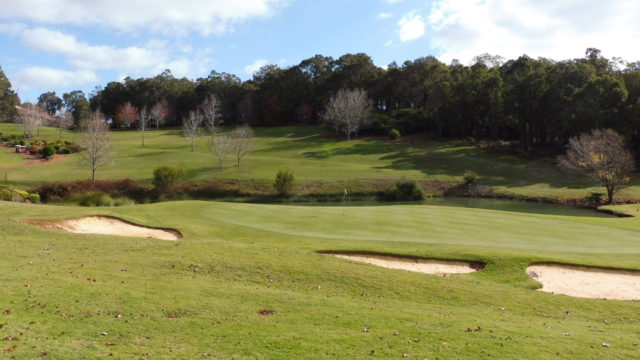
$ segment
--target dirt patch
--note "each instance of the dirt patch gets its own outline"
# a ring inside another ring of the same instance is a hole
[[[54,221],[40,220],[29,220],[27,223],[49,229],[62,230],[74,233],[87,234],[97,234],[136,237],[151,238],[165,240],[178,240],[182,237],[181,233],[174,229],[154,228],[136,224],[113,217],[103,216],[90,216],[80,218]]]
[[[365,263],[391,269],[396,269],[429,274],[445,275],[469,273],[475,272],[481,270],[484,266],[483,264],[470,262],[441,260],[414,258],[385,255],[363,254],[351,254],[327,253],[330,255],[341,258]]]
[[[526,271],[530,277],[542,283],[543,287],[538,290],[546,292],[577,297],[618,300],[640,300],[640,271],[621,270],[554,264],[536,264],[528,267]]]
[[[10,166],[0,167],[0,169],[9,169],[29,167],[36,166],[52,164],[60,162],[65,160],[67,158],[63,155],[59,154],[54,155],[51,159],[48,160],[44,159],[37,155],[23,154],[14,154],[17,156],[21,156],[28,160],[27,162],[15,165]]]

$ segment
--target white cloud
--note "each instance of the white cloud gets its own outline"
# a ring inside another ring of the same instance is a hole
[[[167,58],[158,46],[153,44],[148,48],[134,46],[121,48],[104,45],[92,45],[79,41],[74,36],[40,27],[23,31],[21,38],[23,44],[30,48],[52,54],[59,54],[65,56],[70,64],[81,69],[114,69],[132,72],[140,71],[150,67]]]
[[[405,0],[385,0],[383,1],[389,4],[395,4],[403,1]]]
[[[381,19],[387,19],[393,17],[393,14],[388,12],[382,12],[378,14],[377,14],[376,18]]]
[[[67,88],[94,83],[98,81],[98,77],[94,72],[86,70],[70,71],[47,67],[26,67],[13,76],[12,81],[14,84],[14,88],[22,90],[44,89]]]
[[[261,68],[269,63],[268,60],[264,59],[257,59],[252,63],[244,67],[244,72],[249,75],[252,75]]]
[[[185,34],[191,31],[197,31],[205,35],[226,33],[236,24],[255,18],[269,17],[279,9],[287,5],[292,0],[243,0],[239,1],[217,0],[192,0],[185,2],[170,0],[113,0],[89,1],[67,0],[2,0],[2,11],[0,11],[0,19],[16,19],[27,20],[42,24],[68,24],[84,26],[97,26],[127,31],[141,29],[164,34]]]
[[[415,40],[425,35],[425,24],[423,19],[421,15],[417,13],[412,11],[402,16],[402,17],[398,22],[398,30],[400,41],[405,42]]]
[[[21,35],[21,40],[24,45],[32,49],[51,54],[58,54],[64,56],[69,64],[80,70],[115,70],[121,73],[125,73],[130,76],[158,74],[166,69],[171,69],[174,75],[192,77],[206,73],[212,62],[207,52],[202,56],[191,54],[188,59],[182,55],[176,57],[175,52],[169,51],[169,44],[165,41],[154,39],[148,40],[144,46],[117,47],[105,45],[92,45],[78,40],[75,36],[44,28],[40,27],[24,30]],[[194,52],[194,49],[189,46],[180,47],[182,54]]]
[[[389,47],[393,45],[393,41],[392,39],[387,41],[383,44],[385,47]]]
[[[4,34],[10,36],[15,36],[19,34],[20,32],[26,28],[26,25],[19,23],[0,23],[0,34]]]
[[[640,37],[640,27],[637,22],[637,15],[640,11],[640,2],[624,0],[562,0],[438,0],[433,4],[428,21],[434,32],[430,38],[431,45],[441,51],[439,58],[446,62],[456,59],[467,62],[477,55],[484,53],[500,55],[506,58],[516,58],[523,54],[535,57],[546,57],[558,60],[574,58],[583,56],[585,49],[591,47],[599,48],[606,57],[620,56],[628,60],[640,60],[640,48],[634,45]]]

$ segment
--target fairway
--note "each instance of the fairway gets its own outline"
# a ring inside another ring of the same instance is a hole
[[[296,127],[256,128],[255,150],[243,159],[240,168],[236,168],[232,158],[228,159],[222,172],[218,170],[217,160],[210,150],[207,136],[200,137],[193,153],[180,130],[149,131],[145,138],[145,147],[141,146],[138,131],[115,131],[111,134],[114,144],[112,164],[98,170],[97,178],[110,180],[128,178],[138,180],[150,180],[156,166],[165,165],[185,168],[189,181],[209,181],[234,180],[254,182],[269,188],[278,169],[290,168],[294,173],[300,190],[325,186],[342,192],[343,188],[358,189],[362,182],[378,182],[391,183],[402,178],[428,182],[460,183],[465,172],[473,171],[480,175],[479,182],[494,189],[497,193],[508,196],[542,197],[556,199],[581,198],[593,191],[602,191],[595,181],[563,171],[552,161],[521,159],[514,155],[494,153],[480,149],[465,141],[436,141],[421,137],[408,137],[394,142],[381,137],[369,137],[348,141],[318,126]],[[84,180],[90,177],[90,170],[82,165],[78,154],[66,155],[65,161],[26,168],[8,168],[22,161],[8,151],[0,154],[0,176],[6,176],[8,183],[23,187],[62,181]],[[619,196],[629,199],[640,199],[640,186],[632,185],[621,190]],[[20,134],[21,128],[14,124],[0,124],[0,132],[7,134]],[[58,140],[58,131],[53,128],[41,128],[41,137],[50,140]],[[71,132],[65,132],[63,138],[73,141],[77,136]]]
[[[230,358],[245,359],[286,358],[298,359],[335,358],[367,359],[371,358],[462,359],[632,359],[639,353],[640,302],[583,299],[537,292],[539,285],[524,273],[530,263],[552,262],[638,269],[640,222],[634,218],[606,218],[551,215],[427,205],[361,206],[356,207],[265,205],[188,201],[98,209],[5,203],[0,208],[0,238],[4,250],[0,256],[0,278],[4,287],[0,303],[0,337],[16,337],[3,343],[3,348],[18,346],[7,354],[16,358],[36,358],[46,352],[46,359],[101,358],[109,355],[116,359]],[[117,216],[132,223],[177,229],[185,236],[177,242],[118,236],[75,234],[29,226],[24,220],[76,218],[91,215]],[[383,253],[430,258],[483,262],[487,266],[479,272],[444,277],[382,268],[325,255],[317,251],[344,251]]]

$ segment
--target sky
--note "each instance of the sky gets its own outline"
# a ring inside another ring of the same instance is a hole
[[[487,53],[512,59],[524,54],[560,60],[583,57],[586,48],[593,47],[600,49],[605,57],[619,57],[628,61],[640,61],[640,22],[636,20],[640,11],[640,0],[279,0],[0,0],[0,65],[23,101],[36,101],[39,94],[50,90],[60,94],[77,89],[90,93],[97,86],[131,77],[154,76],[169,68],[175,76],[194,79],[206,76],[213,70],[235,74],[246,80],[263,65],[272,63],[286,68],[317,54],[338,57],[346,53],[366,52],[377,66],[383,66],[432,55],[449,64],[454,58],[467,65],[476,55]]]

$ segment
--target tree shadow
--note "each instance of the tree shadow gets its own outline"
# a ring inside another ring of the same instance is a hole
[[[384,156],[381,160],[391,161],[386,165],[375,167],[379,169],[406,170],[419,170],[427,175],[461,177],[468,171],[472,171],[480,176],[482,184],[490,186],[504,186],[523,187],[538,184],[546,184],[552,187],[575,189],[582,189],[594,186],[598,183],[587,177],[567,172],[555,165],[552,160],[529,160],[520,158],[515,155],[495,153],[468,145],[464,146],[448,143],[432,146],[405,148],[398,152]]]

